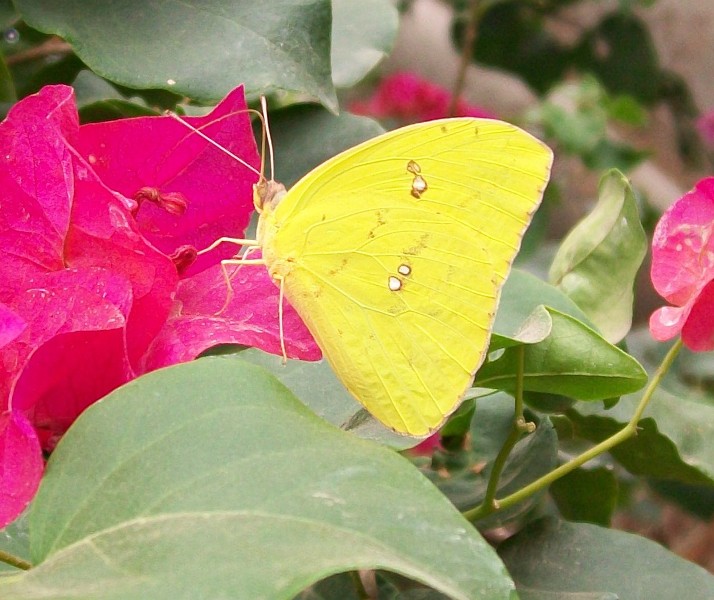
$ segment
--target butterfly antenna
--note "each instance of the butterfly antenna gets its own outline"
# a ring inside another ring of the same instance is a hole
[[[178,115],[170,111],[165,113],[179,122],[187,128],[217,148],[260,177],[263,175],[244,160],[214,140],[204,133],[198,128],[195,127],[183,119]],[[202,126],[205,127],[214,123],[212,122]]]
[[[267,102],[265,96],[261,96],[261,109],[263,114],[264,128],[264,135],[267,141],[270,163],[270,179],[274,180],[274,154],[273,150],[272,137],[270,133],[267,109]]]
[[[261,181],[265,180],[265,167],[266,145],[267,136],[266,135],[266,119],[264,115],[259,111],[255,111],[256,116],[260,120],[261,124],[261,129],[262,133],[261,138],[261,147],[260,152],[261,162],[260,166],[261,176]]]

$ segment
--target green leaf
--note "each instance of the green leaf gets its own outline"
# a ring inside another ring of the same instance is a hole
[[[239,83],[245,83],[247,94],[265,94],[275,90],[286,90],[310,95],[334,111],[337,103],[331,78],[330,59],[331,5],[330,0],[216,0],[207,5],[169,0],[130,0],[113,4],[110,11],[104,3],[79,0],[16,0],[15,4],[24,19],[32,26],[42,31],[58,35],[71,43],[78,56],[100,76],[132,88],[160,88],[209,103],[217,101]]]
[[[470,443],[466,450],[446,455],[441,459],[435,455],[432,460],[433,471],[426,471],[428,475],[440,489],[462,511],[477,507],[484,498],[493,463],[511,430],[514,418],[514,399],[503,392],[478,399],[471,429]],[[497,498],[511,494],[551,471],[556,465],[558,446],[557,436],[548,418],[543,418],[537,425],[535,432],[522,438],[510,454],[499,481]],[[520,518],[540,502],[544,490],[516,506],[477,522],[479,528],[492,528]],[[448,472],[448,477],[444,477],[444,472]]]
[[[553,83],[561,78],[569,60],[569,52],[549,31],[544,25],[543,15],[536,5],[525,7],[520,1],[500,1],[491,3],[480,20],[474,50],[473,57],[476,62],[512,71],[522,78],[539,93],[545,93]],[[460,49],[463,45],[464,21],[457,21],[455,29],[456,45]]]
[[[524,271],[513,268],[503,288],[493,330],[492,349],[509,345],[523,340],[524,323],[531,319],[540,319],[541,326],[543,322],[543,315],[542,311],[534,312],[542,305],[550,306],[581,321],[588,323],[587,318],[574,302],[559,290],[553,286]]]
[[[532,523],[501,546],[499,552],[515,580],[521,600],[587,599],[668,600],[679,598],[690,600],[703,600],[714,598],[714,577],[702,568],[675,555],[653,541],[628,533],[612,530],[589,524],[577,524],[546,518]]]
[[[632,13],[615,12],[609,14],[591,30],[584,37],[579,47],[575,52],[576,60],[582,70],[593,72],[611,93],[630,95],[644,104],[651,105],[663,96],[662,73],[655,47],[647,27],[643,21]]]
[[[578,223],[563,241],[551,265],[549,279],[578,305],[596,325],[606,340],[615,343],[621,340],[631,328],[634,295],[633,291],[634,279],[647,252],[647,238],[640,222],[635,198],[627,179],[619,171],[612,170],[601,179],[598,202],[590,214]]]
[[[602,466],[593,468],[589,467],[579,468],[560,478],[550,485],[549,490],[563,517],[571,521],[587,522],[605,526],[609,525],[616,506],[618,495],[618,483],[612,469]]]
[[[65,435],[52,456],[30,516],[31,549],[36,568],[16,577],[0,580],[0,596],[5,600],[29,600],[41,588],[44,599],[75,598],[149,598],[153,599],[235,597],[237,589],[244,598],[290,598],[309,585],[333,573],[362,568],[385,568],[426,584],[454,598],[510,598],[513,585],[494,551],[456,510],[407,460],[390,450],[338,430],[316,417],[264,370],[231,357],[210,357],[151,373],[129,383],[90,407]]]
[[[609,97],[605,99],[605,105],[608,115],[612,118],[632,126],[640,127],[646,125],[648,120],[648,114],[645,108],[631,96],[625,95],[620,95],[613,97]]]
[[[550,307],[545,307],[552,320],[552,331],[546,339],[538,343],[525,345],[524,390],[564,395],[580,400],[602,400],[639,390],[647,380],[646,373],[636,360],[620,349],[606,341],[597,333],[579,321]],[[476,375],[476,386],[513,392],[515,388],[519,348],[509,347],[499,356],[485,363]]]
[[[368,118],[357,116],[344,112],[336,116],[318,106],[312,105],[293,105],[284,110],[270,112],[270,125],[275,153],[276,179],[289,187],[313,168],[342,151],[384,132],[383,128],[376,122]]]
[[[676,395],[659,388],[654,393],[642,419],[638,424],[638,434],[609,451],[625,468],[633,474],[688,483],[707,483],[714,486],[714,406],[709,403]],[[622,428],[631,417],[640,399],[640,394],[624,396],[617,405],[607,410],[593,405],[576,405],[568,413],[578,435],[593,442],[599,442]]]
[[[714,486],[699,484],[689,484],[673,481],[649,480],[648,484],[659,496],[663,497],[669,502],[676,503],[686,511],[695,515],[700,519],[706,521],[710,521],[714,516]]]
[[[585,154],[593,151],[606,134],[606,121],[604,111],[596,105],[590,105],[586,111],[578,106],[576,111],[570,107],[566,108],[551,102],[545,102],[537,112],[537,114],[549,136],[555,138],[563,147],[568,152],[576,154]],[[561,91],[580,92],[586,83],[582,83],[577,87],[572,84],[565,84],[561,87]]]
[[[606,139],[601,139],[596,146],[586,153],[581,157],[585,166],[594,171],[600,171],[608,169],[618,169],[625,172],[629,172],[646,159],[652,153],[645,150],[639,150],[629,145]]]
[[[144,116],[156,116],[160,113],[148,107],[128,100],[112,99],[108,99],[87,104],[79,109],[81,124],[101,122],[125,118],[130,118]]]
[[[387,56],[393,45],[399,24],[397,9],[390,0],[362,0],[358,3],[351,0],[333,0],[332,5],[333,15],[332,50],[332,76],[335,86],[342,88],[351,87],[360,81],[382,60]]]
[[[123,100],[124,96],[111,84],[91,71],[86,69],[79,72],[72,84],[75,92],[76,103],[79,108],[93,103],[110,99]]]
[[[292,392],[295,396],[315,413],[327,421],[340,428],[347,429],[359,437],[376,441],[399,450],[407,449],[417,444],[422,440],[397,434],[384,426],[371,416],[353,397],[339,380],[326,360],[311,362],[288,359],[284,364],[281,357],[263,352],[254,348],[248,348],[237,354],[238,358],[260,366],[267,370]]]
[[[82,123],[99,122],[122,118],[128,118],[140,116],[155,116],[159,114],[156,110],[149,108],[139,97],[132,101],[126,100],[122,94],[112,85],[89,70],[83,70],[77,76],[72,85],[74,89],[80,117]]]

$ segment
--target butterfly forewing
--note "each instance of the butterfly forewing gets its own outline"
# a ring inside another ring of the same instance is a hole
[[[285,294],[307,324],[337,374],[352,394],[378,419],[397,432],[423,436],[436,429],[457,406],[486,352],[500,289],[548,178],[551,152],[537,140],[513,126],[496,121],[473,119],[452,119],[411,126],[387,134],[356,147],[323,164],[297,183],[269,217],[272,229],[264,247],[266,257],[290,266],[284,273]]]

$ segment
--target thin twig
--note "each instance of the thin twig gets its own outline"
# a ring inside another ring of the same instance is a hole
[[[472,0],[471,6],[464,33],[464,37],[459,68],[456,79],[453,86],[451,98],[447,112],[447,117],[455,116],[457,104],[463,92],[465,80],[466,71],[471,61],[478,29],[478,22],[480,14],[480,0]]]
[[[0,549],[0,562],[2,562],[22,570],[28,570],[32,568],[32,564],[25,560],[4,551]]]
[[[5,57],[6,66],[11,66],[25,62],[27,62],[48,56],[59,54],[68,54],[72,52],[72,46],[60,38],[56,37],[52,37],[38,46],[33,47],[18,53],[9,55]]]

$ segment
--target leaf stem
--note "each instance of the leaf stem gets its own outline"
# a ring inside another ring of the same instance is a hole
[[[367,590],[362,579],[361,572],[357,571],[350,571],[349,574],[355,589],[355,593],[360,600],[370,600],[372,597]]]
[[[526,423],[523,413],[524,405],[523,398],[525,358],[525,345],[520,345],[517,350],[517,365],[516,386],[514,396],[515,402],[514,417],[510,432],[494,461],[484,498],[480,506],[463,514],[470,519],[470,514],[482,511],[492,512],[500,508],[500,503],[495,498],[500,477],[511,452],[524,433],[533,431],[533,423]]]
[[[31,563],[11,554],[4,551],[0,549],[0,562],[2,562],[22,570],[28,570],[32,567]]]
[[[680,338],[670,349],[649,382],[631,419],[621,430],[591,448],[516,492],[499,500],[495,500],[490,504],[483,503],[478,507],[463,514],[468,519],[472,521],[485,517],[499,509],[505,509],[518,503],[540,490],[546,487],[559,478],[579,467],[590,460],[637,434],[637,425],[658,386],[682,347]]]

